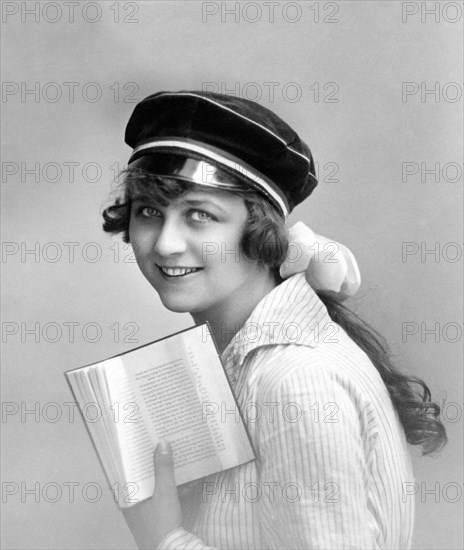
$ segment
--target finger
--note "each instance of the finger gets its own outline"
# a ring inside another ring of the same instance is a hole
[[[155,452],[155,488],[153,500],[159,509],[159,513],[158,517],[161,524],[169,531],[182,525],[182,512],[177,489],[174,470],[174,463],[171,446],[167,441],[161,441],[158,445]]]
[[[168,441],[160,441],[157,445],[154,458],[155,468],[155,488],[154,497],[164,499],[174,493],[177,498],[177,490],[174,471],[174,465],[171,446]]]

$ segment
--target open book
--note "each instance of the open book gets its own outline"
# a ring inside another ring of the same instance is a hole
[[[175,334],[103,361],[70,371],[65,373],[118,504],[122,509],[152,496],[154,489],[153,451],[160,439],[168,440],[172,445],[176,480],[178,485],[240,465],[254,459],[255,455],[217,351],[208,325],[204,324]]]

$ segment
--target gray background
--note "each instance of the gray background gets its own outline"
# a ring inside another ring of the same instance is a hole
[[[34,2],[3,2],[3,181],[3,328],[4,335],[2,385],[4,412],[19,410],[17,414],[3,414],[3,487],[19,491],[4,498],[3,541],[4,548],[133,548],[133,541],[111,496],[80,417],[71,418],[65,402],[73,401],[63,375],[64,371],[110,356],[193,324],[189,316],[166,312],[120,241],[102,233],[99,211],[106,204],[116,164],[125,164],[130,151],[123,142],[124,128],[135,103],[153,91],[205,88],[256,98],[287,120],[310,145],[319,164],[321,183],[311,199],[292,214],[291,220],[303,220],[316,231],[343,242],[355,252],[363,277],[362,289],[351,305],[386,336],[400,365],[428,382],[434,398],[445,404],[444,421],[451,441],[438,458],[421,458],[413,451],[418,484],[414,548],[462,548],[462,291],[462,235],[461,231],[462,177],[462,99],[455,101],[456,90],[462,94],[462,16],[455,22],[461,3],[443,2],[436,14],[426,14],[422,3],[364,1],[277,3],[272,19],[265,3],[242,2],[236,16],[223,12],[234,8],[235,2],[84,2],[75,8],[73,23],[67,6],[59,13],[54,2],[40,2],[37,15],[26,15]],[[419,172],[403,179],[404,163],[416,163]],[[439,162],[438,178],[421,172],[421,162],[431,169]],[[29,490],[38,483],[37,501],[20,489],[23,482]],[[20,410],[36,406],[40,414],[21,417]],[[38,89],[38,96],[21,94],[21,86]],[[410,82],[410,90],[419,92],[402,97],[403,82]],[[101,497],[90,503],[95,493],[89,483],[101,486]],[[38,163],[38,178],[23,171]],[[402,257],[403,244],[419,252]],[[75,482],[74,503],[66,489]],[[439,93],[421,95],[423,85]],[[69,334],[69,323],[76,323],[74,339]],[[68,176],[69,163],[74,163],[75,177]],[[37,336],[24,332],[38,324]],[[439,255],[420,253],[435,247]],[[436,337],[423,330],[438,327]],[[20,253],[36,247],[37,255]],[[76,97],[69,97],[72,81]]]

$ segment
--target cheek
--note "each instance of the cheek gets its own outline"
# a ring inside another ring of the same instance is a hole
[[[132,244],[136,241],[137,237],[137,227],[135,223],[132,214],[129,221],[128,230],[129,240]]]
[[[222,243],[219,248],[218,253],[214,255],[215,270],[221,272],[217,285],[226,287],[233,283],[241,283],[245,279],[249,278],[251,273],[254,271],[256,262],[250,261],[244,252],[241,246],[241,242],[239,238],[235,241],[229,240]]]
[[[151,252],[153,248],[156,237],[153,232],[148,230],[147,228],[142,225],[137,223],[131,222],[129,225],[129,236],[136,258],[144,255]]]

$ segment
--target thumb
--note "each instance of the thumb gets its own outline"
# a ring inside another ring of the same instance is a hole
[[[177,497],[177,491],[174,470],[174,464],[170,442],[164,441],[160,441],[157,445],[154,458],[155,478],[155,487],[154,496],[164,499],[174,492]]]

